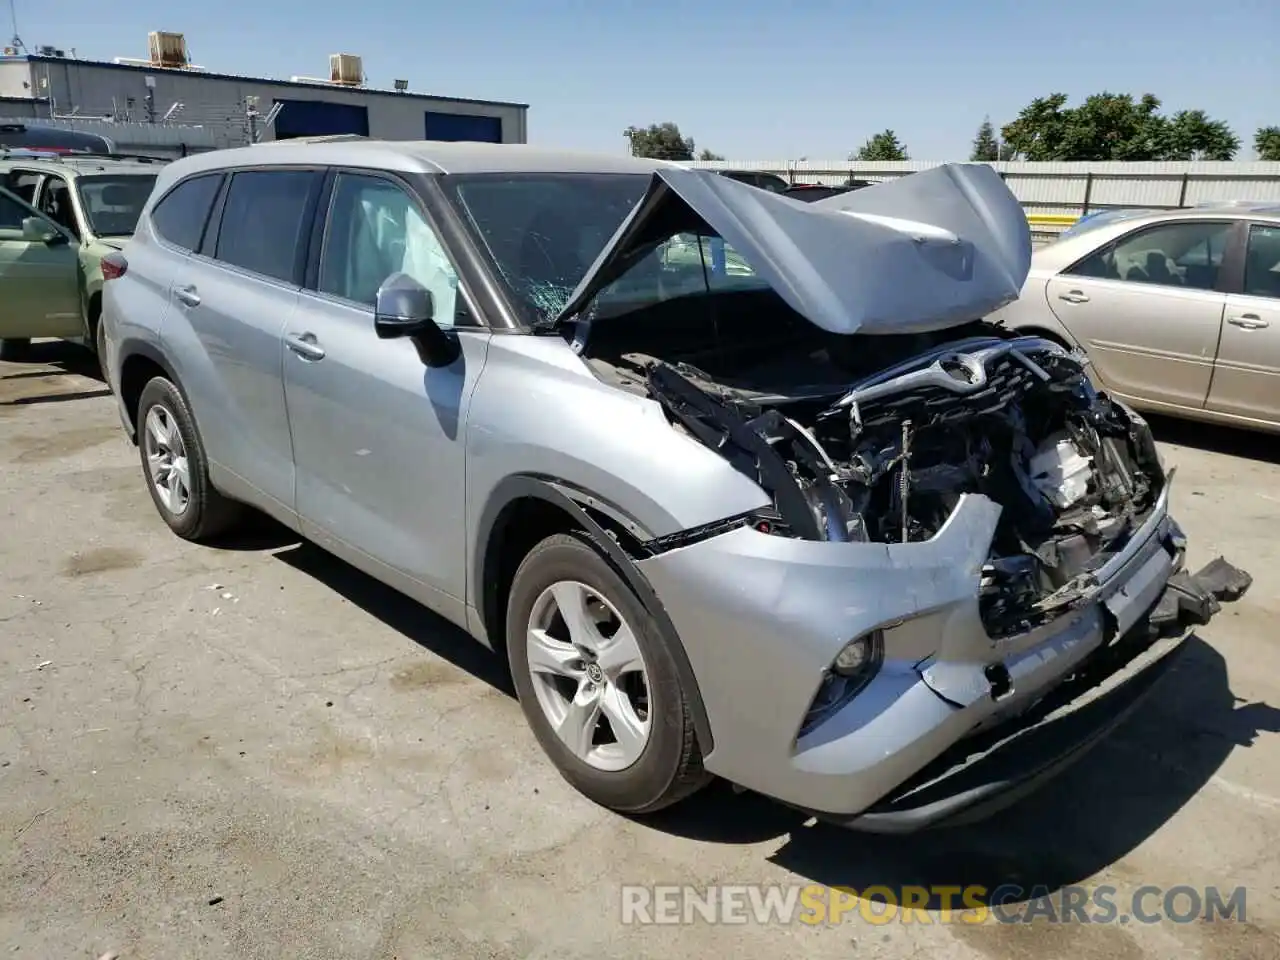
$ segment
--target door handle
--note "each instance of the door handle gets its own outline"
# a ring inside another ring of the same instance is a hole
[[[317,361],[325,358],[325,351],[318,343],[314,335],[309,333],[301,334],[288,334],[285,339],[286,346],[293,352],[305,360],[312,361]]]
[[[195,286],[176,287],[175,295],[181,302],[190,307],[196,307],[201,303],[201,299],[198,294]]]
[[[1233,325],[1246,329],[1259,329],[1269,327],[1269,322],[1254,314],[1243,314],[1243,315],[1228,317],[1227,322]]]
[[[1059,299],[1072,303],[1084,303],[1089,301],[1089,297],[1079,290],[1072,290],[1063,294],[1059,294]]]

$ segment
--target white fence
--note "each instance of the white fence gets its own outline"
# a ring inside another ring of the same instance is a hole
[[[1046,240],[1086,213],[1104,209],[1132,207],[1176,208],[1221,201],[1247,200],[1280,202],[1280,162],[1000,162],[989,164],[998,171],[1023,205],[1035,234]],[[794,183],[840,184],[849,178],[879,182],[937,166],[939,162],[907,161],[897,162],[803,161],[696,161],[687,165],[703,168],[766,171],[780,175]]]

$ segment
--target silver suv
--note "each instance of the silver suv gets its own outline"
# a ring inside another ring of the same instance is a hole
[[[111,257],[104,306],[108,374],[160,516],[182,538],[214,539],[254,507],[455,623],[507,658],[521,705],[539,743],[568,780],[593,800],[619,811],[650,812],[686,796],[714,774],[835,821],[868,830],[903,831],[991,811],[1059,768],[1133,707],[1178,653],[1183,632],[1248,587],[1248,575],[1219,560],[1193,576],[1183,569],[1184,538],[1168,511],[1170,480],[1143,420],[1093,389],[1078,360],[1056,344],[975,321],[1016,296],[1030,265],[1030,231],[1016,200],[988,166],[949,166],[809,204],[670,163],[502,146],[368,141],[265,145],[180,160],[165,168],[128,247]]]

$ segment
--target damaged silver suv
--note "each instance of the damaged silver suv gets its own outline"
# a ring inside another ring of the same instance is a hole
[[[524,712],[541,746],[569,781],[594,801],[624,812],[651,812],[686,796],[714,775],[851,827],[894,832],[979,816],[1019,795],[1080,753],[1137,703],[1177,655],[1182,635],[1246,589],[1250,578],[1221,559],[1193,576],[1183,569],[1184,538],[1168,511],[1170,484],[1144,420],[1094,389],[1079,360],[1050,341],[1016,336],[980,319],[1017,296],[1029,268],[1031,241],[1021,207],[989,166],[949,166],[809,204],[674,164],[503,146],[362,141],[255,146],[184,159],[165,168],[130,245],[109,258],[104,310],[108,374],[158,512],[179,537],[213,539],[256,508],[454,622],[507,658]]]

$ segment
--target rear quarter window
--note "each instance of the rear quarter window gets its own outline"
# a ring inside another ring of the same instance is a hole
[[[186,250],[195,250],[199,245],[222,179],[222,173],[194,177],[182,182],[163,197],[151,212],[152,225],[159,236],[167,242]]]

